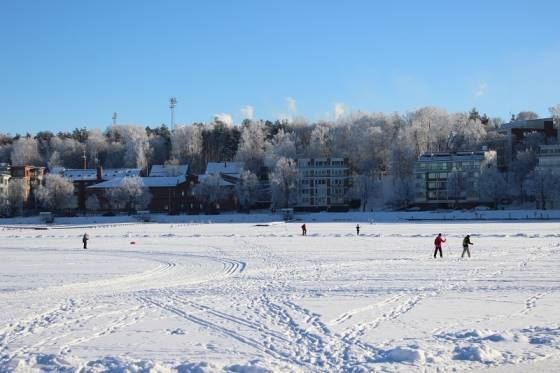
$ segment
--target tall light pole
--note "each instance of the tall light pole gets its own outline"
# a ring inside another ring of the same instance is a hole
[[[170,106],[169,107],[171,112],[171,116],[170,129],[173,130],[174,128],[174,113],[177,102],[176,98],[175,97],[171,97],[169,101],[170,102]]]
[[[116,125],[117,121],[117,112],[114,112],[112,117],[113,123],[113,125]]]

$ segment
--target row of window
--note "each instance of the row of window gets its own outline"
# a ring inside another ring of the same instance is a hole
[[[421,170],[458,170],[472,168],[480,168],[480,162],[476,161],[457,161],[455,162],[421,162],[416,165]]]
[[[310,169],[299,170],[300,175],[304,176],[305,177],[326,176],[345,176],[349,173],[347,169],[322,169],[318,170]]]
[[[447,180],[449,176],[452,173],[441,172],[439,173],[431,172],[429,173],[417,173],[416,175],[416,179],[419,180],[423,180],[427,178],[429,180]],[[476,178],[480,175],[478,171],[470,171],[468,172],[461,172],[460,174],[466,177],[471,178]]]

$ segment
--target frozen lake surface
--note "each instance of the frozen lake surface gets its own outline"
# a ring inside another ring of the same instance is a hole
[[[110,371],[249,372],[380,371],[385,372],[462,371],[519,372],[560,370],[560,224],[552,222],[361,223],[361,236],[356,236],[353,222],[309,222],[307,237],[300,236],[300,223],[240,224],[135,224],[41,230],[0,227],[0,371]],[[432,259],[433,239],[439,231],[447,237],[442,259]],[[462,237],[470,233],[472,259],[460,259]],[[81,250],[81,236],[86,231],[90,234],[89,250]]]

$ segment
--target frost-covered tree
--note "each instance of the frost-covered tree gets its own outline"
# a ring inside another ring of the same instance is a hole
[[[89,211],[95,212],[101,209],[101,204],[97,196],[96,195],[92,195],[88,197],[85,202],[86,209]]]
[[[515,118],[517,120],[528,120],[537,119],[539,118],[538,114],[532,111],[522,111],[518,113]]]
[[[42,164],[41,158],[39,154],[37,141],[33,138],[29,137],[23,137],[14,141],[12,148],[11,155],[11,162],[13,166],[35,165],[37,166]]]
[[[557,129],[560,128],[560,104],[558,104],[554,106],[549,108],[549,111],[553,119],[554,124]]]
[[[274,169],[269,176],[271,185],[272,199],[272,203],[274,207],[288,207],[296,202],[297,185],[298,177],[295,161],[291,159],[282,157],[278,160]]]
[[[332,127],[329,123],[325,122],[321,122],[316,124],[311,133],[310,141],[307,154],[311,158],[328,157],[332,156],[333,138],[333,134]]]
[[[295,134],[292,132],[285,132],[284,129],[279,129],[277,133],[273,136],[270,142],[266,143],[265,149],[265,166],[270,168],[274,167],[279,159],[283,157],[285,158],[296,159],[296,149]]]
[[[525,181],[527,177],[534,169],[537,164],[537,158],[535,152],[530,150],[523,150],[525,151],[518,152],[515,159],[511,163],[509,169],[509,179],[513,194],[519,197],[523,202],[525,199],[526,192],[525,187]]]
[[[88,158],[88,164],[90,168],[103,164],[107,157],[107,153],[109,148],[109,145],[106,137],[102,134],[100,130],[91,130],[89,134],[85,144]]]
[[[8,189],[8,199],[12,214],[16,214],[21,215],[23,212],[24,205],[28,198],[29,194],[29,185],[24,179],[20,178],[13,178],[9,180]]]
[[[259,172],[264,163],[265,151],[265,136],[261,122],[249,122],[242,128],[241,137],[234,160],[245,162],[245,168],[255,173]]]
[[[245,170],[241,175],[240,180],[236,185],[236,194],[239,201],[240,206],[245,209],[248,209],[252,207],[256,201],[257,193],[259,182],[257,176],[249,170]]]
[[[537,208],[546,209],[547,205],[551,208],[557,208],[560,206],[554,206],[554,202],[560,200],[560,175],[555,174],[550,170],[538,169],[530,173],[525,183],[525,187],[528,194],[534,197],[536,202]]]
[[[479,193],[481,201],[494,203],[493,204],[496,209],[498,204],[502,198],[507,197],[507,183],[503,174],[498,171],[495,167],[490,167],[484,169],[481,173],[478,181]]]
[[[50,141],[50,151],[51,155],[48,161],[49,166],[63,166],[67,168],[83,168],[83,153],[85,149],[85,145],[72,138],[66,138],[52,137]]]
[[[394,144],[391,148],[390,162],[391,168],[391,173],[394,178],[399,179],[404,179],[408,177],[412,176],[414,168],[415,163],[417,158],[413,148],[408,146],[408,144],[404,141],[402,139],[400,143]]]
[[[171,154],[173,158],[177,159],[181,163],[185,162],[192,166],[193,163],[201,162],[200,158],[203,148],[202,127],[197,125],[182,125],[176,127],[171,133],[171,145],[172,149]]]
[[[415,186],[413,177],[409,176],[404,177],[393,178],[393,201],[397,207],[402,208],[408,208],[410,204],[414,201],[415,193]]]
[[[214,207],[221,199],[225,197],[225,191],[223,187],[223,183],[222,179],[220,175],[214,174],[209,175],[205,175],[202,181],[197,184],[194,188],[194,192],[198,199],[202,201],[205,204]]]
[[[119,181],[119,187],[107,189],[105,195],[113,209],[126,209],[129,214],[139,210],[146,210],[151,202],[152,196],[148,189],[145,185],[141,177],[133,177],[124,177]]]
[[[46,174],[44,180],[44,185],[39,186],[36,193],[36,197],[42,206],[52,211],[58,211],[71,208],[75,208],[77,205],[77,200],[74,194],[74,186],[72,182],[59,175],[53,174]]]
[[[486,127],[479,118],[474,118],[462,113],[456,114],[450,117],[453,123],[449,135],[448,149],[452,151],[470,151],[478,149],[482,141],[486,135]]]
[[[457,208],[459,200],[463,198],[470,192],[469,187],[468,181],[465,173],[461,172],[453,172],[448,175],[446,188],[448,200],[454,201],[454,207]]]
[[[123,161],[125,167],[145,169],[148,165],[148,159],[150,155],[149,139],[144,127],[132,125],[114,125],[108,128],[108,135],[113,141],[121,144],[124,150]],[[109,153],[110,155],[113,149],[109,149]]]
[[[369,203],[379,191],[380,187],[379,183],[376,177],[364,174],[362,175],[355,175],[353,179],[354,181],[352,187],[351,194],[360,200],[361,204],[361,210],[366,211]]]

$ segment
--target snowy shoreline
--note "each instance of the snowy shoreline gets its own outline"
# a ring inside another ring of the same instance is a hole
[[[293,221],[340,223],[377,223],[388,222],[392,223],[407,222],[441,222],[445,223],[462,222],[523,222],[560,221],[560,210],[487,210],[483,211],[420,211],[384,212],[380,211],[370,212],[354,212],[334,213],[330,212],[308,213],[296,213]],[[55,218],[54,224],[44,224],[39,216],[7,218],[0,219],[0,228],[21,228],[25,226],[34,227],[38,229],[48,229],[110,225],[139,224],[138,218],[132,215],[118,215],[116,216],[94,216],[60,217]],[[149,223],[171,223],[194,224],[229,223],[275,223],[282,222],[282,215],[258,211],[250,214],[242,213],[227,213],[216,215],[179,215],[151,214]]]

